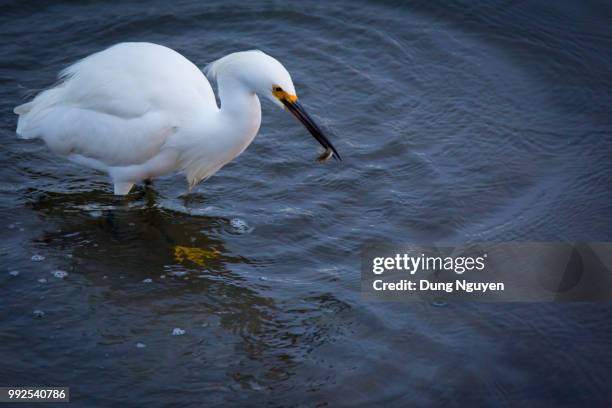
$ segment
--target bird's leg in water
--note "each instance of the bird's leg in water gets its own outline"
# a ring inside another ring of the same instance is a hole
[[[148,186],[152,183],[147,183],[149,184],[145,184],[145,192],[144,190],[145,195],[144,197],[147,209],[148,208],[152,208],[155,206],[157,195],[156,191]]]

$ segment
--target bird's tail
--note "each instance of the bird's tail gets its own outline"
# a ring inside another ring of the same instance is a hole
[[[25,131],[26,123],[27,119],[26,118],[27,114],[31,111],[34,105],[33,101],[17,106],[13,110],[15,114],[19,115],[16,132],[19,138],[24,139],[29,139],[37,137]]]
[[[23,139],[33,139],[41,137],[40,122],[46,115],[47,109],[57,104],[60,99],[61,94],[59,88],[53,88],[44,91],[39,94],[31,101],[20,105],[14,108],[14,113],[19,115],[16,132],[19,137]]]
[[[33,102],[29,102],[18,106],[14,108],[14,113],[18,115],[22,115],[27,113],[31,110],[33,106]]]

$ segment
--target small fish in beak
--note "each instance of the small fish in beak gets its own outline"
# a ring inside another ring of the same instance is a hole
[[[327,161],[334,155],[334,151],[330,148],[326,148],[326,149],[322,154],[318,156],[317,161],[317,162],[322,163]]]
[[[286,109],[296,117],[308,130],[315,139],[325,148],[325,152],[318,157],[317,162],[324,162],[328,160],[332,157],[337,160],[342,160],[338,152],[311,117],[307,113],[294,95],[288,95],[281,91],[283,93],[276,97],[282,102]]]

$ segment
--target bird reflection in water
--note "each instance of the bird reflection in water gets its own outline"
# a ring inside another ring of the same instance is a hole
[[[41,232],[34,244],[62,261],[61,267],[71,272],[65,285],[81,285],[86,297],[61,299],[67,309],[92,309],[91,322],[82,322],[98,334],[98,344],[110,346],[138,341],[147,343],[147,350],[165,353],[171,342],[168,337],[173,327],[186,328],[194,363],[188,376],[203,369],[198,364],[209,364],[230,354],[241,356],[227,366],[227,374],[241,387],[271,385],[290,380],[295,367],[316,347],[334,336],[335,325],[327,322],[347,307],[332,296],[290,300],[275,300],[266,294],[275,293],[270,281],[257,279],[253,268],[263,268],[264,262],[234,254],[226,248],[226,240],[233,236],[224,233],[230,221],[220,217],[198,216],[162,207],[163,198],[153,191],[137,191],[128,202],[99,191],[70,194],[33,191],[28,196],[28,207],[45,219],[45,232]],[[133,332],[142,333],[136,340]]]

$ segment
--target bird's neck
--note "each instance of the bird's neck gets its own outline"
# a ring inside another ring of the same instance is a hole
[[[239,82],[229,79],[219,79],[218,84],[221,107],[212,117],[204,113],[195,119],[190,131],[187,131],[181,141],[181,163],[191,187],[212,174],[244,151],[258,132],[261,121],[261,107],[258,97]]]
[[[219,94],[221,106],[219,111],[220,117],[220,121],[226,132],[227,137],[236,143],[236,147],[238,150],[235,155],[240,154],[251,142],[256,135],[260,127],[261,121],[261,106],[258,96],[251,90],[246,87],[242,82],[231,77],[221,77],[219,80]]]

